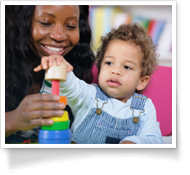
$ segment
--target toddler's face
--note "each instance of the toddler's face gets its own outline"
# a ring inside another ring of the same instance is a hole
[[[138,47],[133,43],[129,41],[125,41],[118,39],[114,40],[112,40],[108,45],[103,59],[100,67],[99,80],[99,84],[103,91],[110,96],[119,100],[123,102],[126,102],[136,90],[142,90],[144,87],[142,83],[143,82],[143,78],[141,78],[141,60],[143,56],[141,52],[139,47]]]
[[[37,5],[35,8],[33,20],[32,25],[32,42],[38,53],[40,57],[44,56],[55,55],[60,55],[64,56],[74,48],[78,42],[79,40],[79,6],[75,5],[54,5]]]

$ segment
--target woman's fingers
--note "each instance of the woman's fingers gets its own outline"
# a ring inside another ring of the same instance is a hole
[[[31,109],[35,110],[42,109],[42,110],[49,109],[63,109],[65,108],[65,104],[61,103],[58,102],[60,98],[58,95],[48,94],[33,94],[35,95],[30,95],[25,98],[23,102],[26,105],[23,105],[23,108],[26,108],[26,110],[31,110]]]
[[[65,108],[65,104],[57,102],[31,102],[33,103],[29,103],[25,105],[24,105],[22,109],[25,111],[40,110],[63,110]]]
[[[27,102],[35,102],[46,101],[50,102],[50,101],[54,102],[58,102],[60,98],[58,95],[50,94],[31,94],[33,95],[28,95],[27,98],[26,96],[24,100]]]
[[[22,115],[23,116],[26,118],[32,118],[47,117],[62,116],[63,114],[63,109],[65,109],[65,104],[59,102],[60,97],[56,95],[48,94],[37,94],[33,95],[26,96],[22,103],[21,107]]]
[[[47,125],[51,125],[55,122],[51,119],[34,119],[30,120],[30,123],[29,123],[32,128],[35,128],[37,126],[43,126]]]
[[[64,112],[63,109],[65,108],[65,104],[59,102],[60,97],[58,95],[48,94],[33,94],[25,97],[20,104],[15,110],[11,112],[14,121],[14,127],[16,131],[24,130],[28,130],[32,129],[37,126],[48,125],[49,125],[53,124],[53,120],[47,118],[52,117],[57,117],[62,116]]]
[[[43,117],[41,118],[56,117],[61,117],[63,115],[64,111],[62,110],[38,110],[34,111],[24,111],[23,113],[23,117],[29,118],[32,119],[39,118]]]

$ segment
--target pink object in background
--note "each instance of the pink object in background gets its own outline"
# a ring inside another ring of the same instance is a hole
[[[143,93],[145,95],[152,99],[153,102],[156,108],[157,114],[157,119],[160,123],[160,126],[163,137],[164,136],[172,135],[172,67],[159,66],[158,71],[157,69],[151,77],[151,78],[147,87]]]
[[[161,66],[160,65],[156,71],[155,71],[151,77],[148,85],[143,93],[145,95],[152,100],[155,106],[157,113],[157,119],[160,124],[160,128],[163,136],[173,135],[172,134],[172,67]],[[94,83],[98,84],[97,76],[98,72],[97,67],[94,65],[92,69],[93,75],[94,77],[92,83]]]

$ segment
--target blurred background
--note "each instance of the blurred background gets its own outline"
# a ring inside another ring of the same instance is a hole
[[[110,31],[113,28],[117,28],[120,24],[125,23],[137,22],[146,29],[148,33],[152,38],[155,45],[157,45],[157,53],[159,53],[158,61],[159,65],[163,66],[167,66],[172,67],[172,5],[131,5],[109,6],[98,6],[90,5],[90,15],[89,19],[92,30],[93,38],[93,43],[92,48],[95,53],[97,49],[100,45],[100,38]]]

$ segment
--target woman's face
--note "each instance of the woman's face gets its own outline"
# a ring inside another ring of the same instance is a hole
[[[34,15],[32,23],[32,43],[37,51],[40,57],[44,56],[55,55],[60,55],[64,56],[69,52],[76,46],[79,41],[79,6],[75,5],[37,5],[35,8]]]

